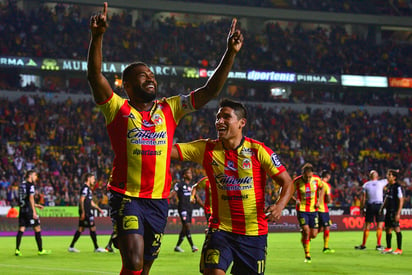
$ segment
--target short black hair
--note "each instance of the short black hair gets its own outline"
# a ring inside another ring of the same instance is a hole
[[[83,182],[86,182],[90,177],[95,176],[93,173],[88,173],[90,172],[86,173],[83,175]]]
[[[321,174],[321,178],[324,178],[328,176],[328,175],[332,175],[331,174],[328,170],[322,170]]]
[[[395,179],[398,179],[399,170],[395,169],[389,169],[388,172],[389,173],[393,175],[393,176],[397,178]]]
[[[219,105],[220,108],[227,107],[229,107],[233,109],[238,119],[243,119],[241,118],[247,119],[247,111],[245,106],[240,102],[232,100],[227,98],[222,98]]]
[[[133,69],[138,66],[143,66],[150,67],[147,64],[141,61],[137,61],[130,64],[123,70],[122,77],[122,83],[123,83],[128,80],[128,78]]]

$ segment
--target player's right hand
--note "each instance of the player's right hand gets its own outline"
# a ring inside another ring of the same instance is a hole
[[[90,17],[90,28],[93,36],[95,35],[99,35],[103,34],[106,30],[108,26],[107,19],[107,15],[108,3],[106,2],[104,2],[103,10],[97,14]]]

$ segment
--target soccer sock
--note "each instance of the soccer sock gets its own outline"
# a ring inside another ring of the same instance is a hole
[[[369,230],[364,230],[363,238],[362,245],[363,246],[365,246],[367,240],[369,235]]]
[[[397,241],[397,245],[398,249],[400,249],[401,251],[402,247],[402,233],[400,232],[396,232]]]
[[[81,234],[81,233],[80,231],[76,231],[72,241],[70,245],[71,248],[75,247],[74,246],[74,245],[79,238]]]
[[[17,232],[16,241],[16,249],[19,250],[20,248],[21,240],[24,233],[23,231],[19,231]]]
[[[183,241],[185,236],[182,231],[181,231],[179,235],[179,238],[176,246],[180,246],[180,245]]]
[[[303,249],[304,247],[305,256],[310,256],[310,240],[308,239],[302,239]]]
[[[388,234],[387,232],[386,237],[387,248],[391,248],[391,244],[392,234],[390,233]]]
[[[43,249],[42,246],[42,242],[41,233],[39,230],[39,232],[35,232],[35,237],[39,252],[40,251],[44,250]]]
[[[128,269],[123,266],[122,265],[122,269],[119,275],[141,275],[143,270],[143,269],[139,271],[135,271],[131,270]]]
[[[379,246],[381,245],[382,229],[380,228],[378,228],[376,232],[377,240],[377,245]]]
[[[187,232],[186,236],[189,242],[191,247],[193,247],[194,244],[193,243],[190,230],[187,230]]]
[[[91,231],[90,229],[90,236],[93,242],[95,249],[99,248],[98,247],[97,240],[97,236],[96,231]]]
[[[325,229],[324,234],[324,248],[328,248],[329,247],[328,242],[329,244],[329,235],[330,231]]]

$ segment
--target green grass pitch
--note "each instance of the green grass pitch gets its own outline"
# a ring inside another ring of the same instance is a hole
[[[403,231],[403,255],[383,255],[375,250],[376,242],[375,232],[371,231],[367,244],[367,249],[363,251],[356,251],[353,246],[361,244],[362,232],[331,232],[330,247],[336,250],[336,254],[325,254],[321,253],[323,245],[322,233],[311,243],[312,264],[303,263],[304,257],[303,249],[300,242],[300,233],[269,233],[268,252],[265,274],[412,274],[412,231]],[[0,274],[51,274],[67,275],[80,274],[119,274],[121,267],[121,261],[119,253],[94,253],[92,242],[88,233],[84,232],[75,246],[81,253],[68,253],[67,249],[72,237],[68,236],[43,236],[44,249],[52,249],[52,254],[44,256],[37,256],[35,240],[33,236],[23,236],[21,247],[22,257],[14,257],[15,237],[0,237]],[[177,240],[177,235],[168,234],[163,237],[161,254],[152,267],[151,274],[156,275],[175,275],[198,274],[198,264],[200,252],[192,253],[187,240],[181,246],[186,252],[177,254],[173,249]],[[201,247],[204,238],[203,234],[194,234],[193,238],[197,246]],[[103,248],[108,240],[108,236],[98,236],[99,245]],[[392,246],[396,249],[396,237],[393,233],[392,240]],[[383,236],[381,244],[385,244],[385,236]]]

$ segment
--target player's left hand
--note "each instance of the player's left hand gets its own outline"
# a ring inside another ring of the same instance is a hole
[[[237,19],[235,18],[233,18],[229,33],[228,35],[227,42],[228,49],[234,52],[234,53],[238,53],[241,48],[243,44],[243,36],[240,30],[238,29],[236,29]]]
[[[265,210],[266,216],[266,220],[267,218],[269,222],[274,222],[278,220],[279,220],[282,215],[282,208],[275,204],[268,206]]]

